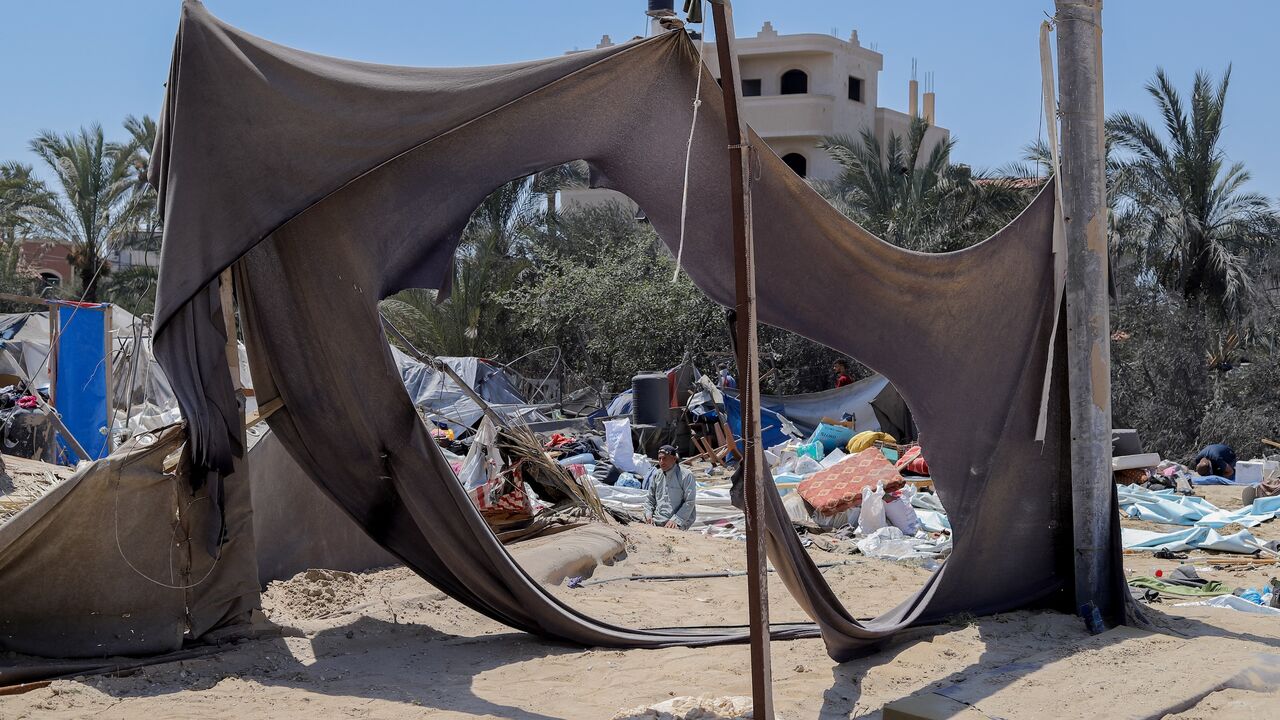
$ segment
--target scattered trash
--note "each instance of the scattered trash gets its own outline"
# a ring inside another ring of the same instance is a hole
[[[898,527],[888,526],[877,530],[867,537],[857,542],[858,549],[866,556],[885,559],[900,560],[916,556],[915,544],[913,540],[906,538]]]

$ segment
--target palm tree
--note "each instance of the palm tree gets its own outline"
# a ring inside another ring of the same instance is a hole
[[[1229,164],[1220,143],[1226,97],[1231,71],[1229,65],[1216,87],[1204,71],[1196,73],[1188,106],[1161,68],[1147,87],[1159,112],[1163,134],[1138,115],[1117,112],[1105,124],[1112,144],[1128,153],[1117,162],[1113,180],[1121,213],[1126,215],[1131,229],[1120,250],[1138,255],[1158,283],[1191,303],[1208,305],[1222,318],[1240,318],[1248,312],[1255,295],[1250,266],[1274,244],[1280,224],[1271,202],[1261,194],[1243,191],[1250,176],[1241,163]]]
[[[538,176],[529,176],[504,184],[487,197],[474,212],[460,240],[452,273],[451,292],[446,300],[438,301],[436,291],[417,289],[406,290],[384,301],[382,308],[387,317],[421,350],[435,354],[463,356],[483,355],[494,350],[501,295],[511,288],[527,264],[526,255],[528,236],[539,229],[545,217],[543,207],[546,184],[539,185]]]
[[[20,234],[25,234],[31,230],[33,210],[44,205],[50,200],[48,191],[42,182],[34,176],[32,166],[15,162],[0,163],[0,240],[11,242],[16,241]]]
[[[949,162],[956,140],[952,138],[936,142],[926,155],[924,151],[929,124],[921,118],[914,118],[905,137],[891,132],[883,145],[871,130],[863,130],[858,140],[845,136],[828,137],[819,143],[843,169],[837,180],[815,183],[830,202],[869,231],[894,244],[916,250],[938,252],[960,249],[986,238],[1025,207],[1030,189],[1018,180],[975,173],[968,167]]]
[[[146,245],[159,232],[160,222],[157,193],[148,178],[151,153],[156,141],[157,127],[154,119],[147,114],[139,118],[130,114],[122,124],[129,135],[129,141],[120,148],[120,152],[127,157],[131,167],[129,183],[130,202],[138,235],[144,236],[138,240]]]
[[[30,142],[30,147],[54,174],[56,191],[35,213],[35,224],[46,234],[71,246],[68,259],[79,277],[83,300],[96,301],[98,297],[98,281],[109,272],[104,256],[136,226],[135,209],[131,201],[133,158],[135,150],[131,144],[118,145],[106,142],[101,126],[96,124],[75,133],[61,135],[46,131]]]
[[[587,186],[589,179],[589,171],[586,163],[582,161],[574,161],[545,170],[534,175],[531,191],[544,195],[546,203],[545,217],[549,220],[556,216],[556,200],[557,194],[560,190],[583,187]]]

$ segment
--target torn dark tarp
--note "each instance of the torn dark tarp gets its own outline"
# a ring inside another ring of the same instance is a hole
[[[377,301],[408,287],[444,288],[460,232],[480,200],[505,181],[576,159],[587,160],[599,185],[624,192],[639,204],[666,243],[678,240],[684,144],[698,68],[695,48],[681,31],[543,61],[479,68],[426,69],[379,66],[317,56],[270,43],[229,27],[191,0],[184,5],[153,167],[166,219],[155,345],[191,425],[196,460],[225,472],[240,449],[213,278],[235,262],[243,324],[260,402],[284,400],[269,424],[296,459],[369,534],[430,582],[478,611],[522,630],[590,645],[649,646],[743,641],[741,629],[631,630],[589,619],[549,595],[511,560],[465,496],[410,404],[380,328]],[[849,354],[886,375],[910,406],[927,446],[935,482],[955,527],[955,553],[919,593],[871,623],[859,623],[841,606],[793,534],[778,497],[767,506],[771,559],[791,592],[814,619],[833,658],[843,659],[905,627],[961,612],[990,613],[1066,597],[1059,590],[1072,584],[1070,497],[1061,363],[1055,363],[1047,441],[1033,439],[1053,320],[1052,187],[991,240],[960,252],[928,256],[887,245],[841,216],[753,136],[760,153],[752,197],[758,267],[769,273],[758,294],[760,318]],[[694,141],[689,183],[696,194],[685,231],[684,267],[706,295],[726,306],[734,301],[723,109],[709,96]],[[1117,531],[1112,554],[1117,599],[1123,592]],[[719,92],[708,73],[702,92]],[[814,310],[840,305],[839,316]],[[896,339],[912,337],[909,352]]]

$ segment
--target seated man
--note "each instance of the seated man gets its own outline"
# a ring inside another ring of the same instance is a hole
[[[1213,475],[1229,479],[1233,479],[1237,459],[1234,450],[1230,447],[1221,443],[1210,445],[1201,450],[1192,462],[1197,473],[1201,476],[1208,476]]]
[[[696,519],[696,483],[691,472],[680,465],[676,449],[670,445],[663,445],[658,452],[659,472],[655,472],[650,479],[648,492],[645,503],[646,522],[667,528],[687,530]]]

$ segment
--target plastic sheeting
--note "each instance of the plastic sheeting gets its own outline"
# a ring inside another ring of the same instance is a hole
[[[1229,609],[1248,613],[1280,617],[1280,609],[1260,605],[1240,597],[1232,595],[1224,595],[1201,601],[1174,604],[1176,607],[1211,607]]]
[[[1122,527],[1121,538],[1125,550],[1166,550],[1177,552],[1197,549],[1249,554],[1257,552],[1259,544],[1256,538],[1247,530],[1223,536],[1211,527],[1196,527],[1187,529],[1163,533]]]
[[[784,443],[798,436],[790,434],[788,430],[791,426],[788,420],[776,413],[761,407],[761,441],[767,448]],[[725,395],[724,400],[725,412],[730,430],[738,440],[738,448],[742,449],[742,442],[741,405],[737,398]]]
[[[443,423],[458,433],[474,428],[484,413],[483,409],[447,374],[413,358],[391,345],[391,352],[410,397],[415,406],[425,410],[429,419]],[[440,361],[445,363],[499,415],[509,420],[522,420],[529,423],[549,420],[547,416],[527,404],[511,380],[501,368],[476,357],[438,357]]]
[[[1133,484],[1117,489],[1121,510],[1133,518],[1158,523],[1216,528],[1220,528],[1230,524],[1253,527],[1280,515],[1280,496],[1258,498],[1249,506],[1230,511],[1221,510],[1203,498],[1178,494],[1173,490],[1152,491]]]
[[[813,393],[790,395],[761,395],[761,408],[787,417],[804,436],[811,434],[824,417],[839,420],[846,414],[854,415],[855,431],[882,430],[880,421],[871,403],[887,388],[893,390],[887,379],[878,374],[841,387]],[[737,391],[728,391],[736,398]]]

